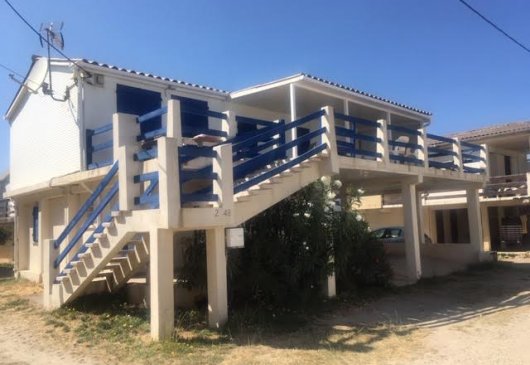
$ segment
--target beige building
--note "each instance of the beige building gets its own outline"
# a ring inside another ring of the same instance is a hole
[[[462,143],[474,143],[486,146],[488,164],[487,181],[480,193],[480,201],[481,221],[483,229],[483,251],[514,250],[527,249],[529,241],[528,232],[529,227],[530,201],[528,186],[529,171],[527,158],[530,148],[530,122],[525,121],[496,125],[451,135]],[[421,193],[423,227],[425,232],[434,244],[455,245],[466,246],[473,231],[468,224],[467,195],[465,190],[448,191],[430,191]],[[400,195],[389,192],[382,195],[367,196],[363,198],[362,211],[367,220],[374,229],[391,226],[403,226],[402,201]]]
[[[15,268],[17,275],[44,284],[44,305],[50,309],[67,304],[84,294],[104,291],[114,292],[128,285],[132,277],[142,274],[148,286],[152,338],[158,339],[170,336],[173,330],[175,301],[181,294],[175,289],[176,267],[183,261],[180,252],[181,237],[197,230],[206,230],[208,316],[209,326],[218,327],[226,322],[228,314],[227,295],[226,250],[244,246],[240,224],[323,176],[335,175],[346,183],[369,187],[373,194],[400,193],[403,203],[405,279],[411,284],[422,277],[421,241],[424,217],[418,213],[419,193],[464,189],[471,198],[467,200],[469,232],[465,263],[479,262],[485,257],[482,239],[478,193],[486,181],[487,161],[485,148],[475,144],[461,144],[458,140],[429,134],[430,113],[307,74],[300,74],[233,92],[225,91],[82,59],[74,61],[34,57],[26,79],[5,115],[10,127],[10,159],[11,177],[6,196],[14,200],[16,209]],[[462,259],[459,247],[440,248],[440,255]],[[335,294],[334,275],[328,278],[328,296]],[[426,142],[433,138],[443,143],[434,150]]]

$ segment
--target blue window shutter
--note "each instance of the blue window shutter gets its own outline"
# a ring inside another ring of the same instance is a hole
[[[34,205],[32,213],[33,223],[33,243],[36,244],[38,243],[38,233],[39,217],[39,207]]]
[[[201,130],[208,130],[208,116],[198,115],[195,113],[191,113],[188,111],[205,112],[209,110],[207,101],[200,100],[179,96],[172,95],[172,99],[180,100],[181,108],[181,113],[182,135],[185,137],[193,137],[196,135],[201,133]]]

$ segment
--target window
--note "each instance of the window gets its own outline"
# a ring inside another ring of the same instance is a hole
[[[117,113],[124,113],[136,115],[142,115],[160,108],[161,106],[161,94],[153,91],[118,84],[116,89],[117,105]],[[156,130],[162,128],[161,117],[159,116],[143,123],[140,126],[142,135],[147,132]]]
[[[185,137],[193,137],[204,132],[209,129],[208,119],[207,115],[201,115],[197,113],[206,112],[209,110],[207,101],[200,100],[179,96],[172,96],[172,98],[180,101],[181,114],[182,136]]]
[[[37,205],[33,207],[32,212],[32,218],[33,226],[32,235],[33,243],[34,245],[38,244],[38,237],[39,231],[38,233],[39,219],[39,209],[38,205]]]

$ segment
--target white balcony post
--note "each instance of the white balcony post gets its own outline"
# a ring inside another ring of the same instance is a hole
[[[429,167],[428,158],[428,147],[426,142],[427,140],[426,135],[426,131],[425,127],[423,127],[419,129],[420,133],[417,138],[417,143],[419,147],[416,151],[416,156],[419,160],[423,161],[423,165],[426,169],[427,168]]]
[[[419,243],[420,244],[418,224],[418,206],[416,201],[417,197],[416,192],[416,182],[412,182],[404,181],[402,184],[402,194],[404,223],[404,230],[405,246],[407,270],[407,277],[411,283],[415,282],[420,278],[422,273],[420,249]]]
[[[43,243],[43,282],[44,302],[44,306],[46,310],[52,310],[58,308],[58,302],[54,300],[52,294],[52,290],[55,278],[58,274],[58,269],[54,267],[54,262],[58,254],[58,250],[54,248],[54,240],[50,239],[46,239]]]
[[[170,230],[154,228],[150,232],[149,238],[150,242],[149,286],[150,292],[150,311],[151,337],[155,340],[163,340],[171,337],[174,327],[174,308],[173,259],[173,232]]]
[[[232,152],[232,144],[225,144],[214,147],[214,151],[216,152],[216,156],[213,160],[213,172],[217,174],[217,179],[213,181],[213,193],[218,195],[219,199],[219,207],[223,208],[223,216],[234,216],[232,215],[234,201],[233,196],[233,175]]]
[[[181,210],[180,193],[179,165],[178,158],[178,140],[175,138],[162,137],[157,139],[158,150],[157,167],[159,182],[159,208],[161,220],[161,224],[163,228],[170,228],[177,229],[180,225],[180,214]]]
[[[388,165],[390,158],[390,154],[388,141],[387,120],[383,119],[380,119],[377,121],[378,125],[376,133],[376,137],[380,140],[377,142],[376,151],[378,153],[382,156],[381,157],[377,157],[377,161]]]
[[[236,115],[234,111],[229,110],[222,113],[226,116],[226,120],[221,120],[221,130],[227,133],[227,138],[229,139],[237,135],[237,128]]]
[[[453,163],[456,167],[458,172],[462,173],[463,171],[463,167],[462,150],[460,141],[458,138],[454,138],[454,141],[452,145],[452,151],[454,152],[453,159]]]
[[[481,166],[484,170],[484,174],[488,180],[490,176],[489,157],[488,147],[486,144],[482,144],[481,147],[479,157],[480,155],[481,161]]]
[[[224,227],[217,227],[206,231],[207,275],[208,309],[208,323],[211,328],[219,328],[226,323],[228,316],[227,291],[226,251],[225,250],[225,231]]]
[[[291,123],[297,119],[296,98],[296,90],[295,85],[291,83],[289,86],[290,96],[290,115]],[[297,133],[296,128],[292,128],[286,131],[286,142],[292,141],[296,139]],[[287,151],[288,158],[294,158],[298,156],[298,150],[297,145]]]
[[[133,180],[134,176],[140,173],[140,164],[134,160],[134,154],[137,148],[137,137],[140,133],[140,126],[137,122],[137,117],[133,115],[120,113],[115,113],[113,116],[113,148],[114,160],[119,162],[118,176],[119,184],[119,210],[126,211],[134,209],[134,197],[140,195],[140,184],[134,184]]]
[[[334,112],[334,108],[330,106],[327,106],[321,109],[325,112],[324,113],[321,118],[321,127],[326,128],[326,132],[321,135],[321,142],[327,144],[327,151],[329,158],[329,175],[339,174],[339,163],[337,147],[336,140],[335,125]]]
[[[480,260],[484,251],[483,238],[483,232],[482,227],[480,206],[479,193],[479,189],[475,187],[471,187],[466,189],[467,201],[468,219],[471,245],[476,251],[478,256],[477,259]]]
[[[167,120],[166,137],[175,139],[178,146],[182,145],[182,132],[181,115],[180,100],[170,99],[167,103]]]

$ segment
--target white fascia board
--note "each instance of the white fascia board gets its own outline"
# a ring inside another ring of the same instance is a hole
[[[241,97],[265,91],[271,89],[291,84],[300,81],[305,77],[301,74],[297,74],[292,76],[291,76],[270,82],[253,86],[247,88],[232,92],[229,94],[232,100]]]

